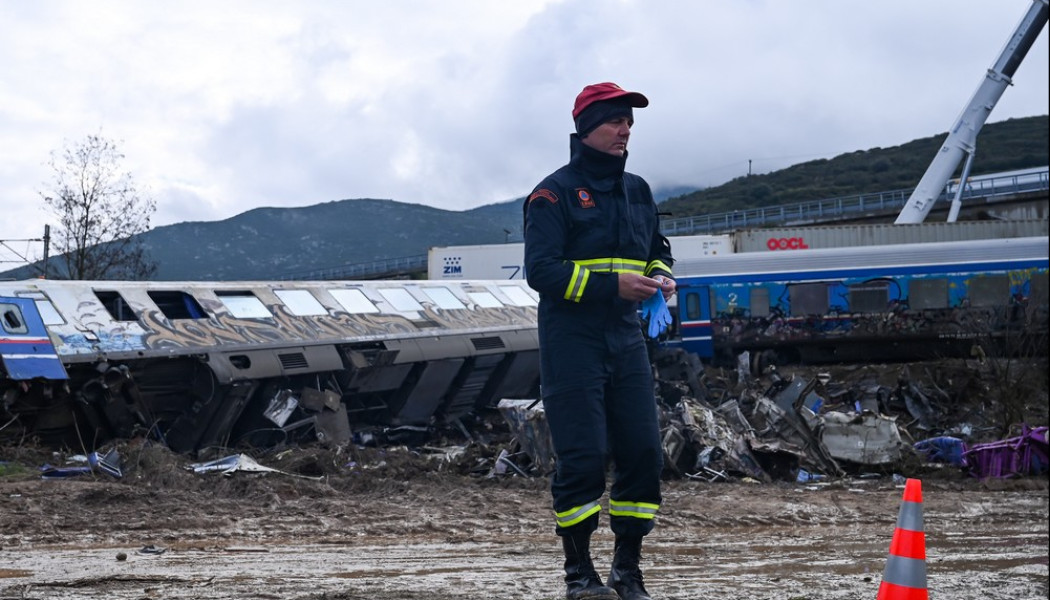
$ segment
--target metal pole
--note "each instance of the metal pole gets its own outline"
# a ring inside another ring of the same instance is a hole
[[[43,240],[44,244],[43,257],[43,278],[48,279],[49,261],[50,228],[50,225],[45,225]]]

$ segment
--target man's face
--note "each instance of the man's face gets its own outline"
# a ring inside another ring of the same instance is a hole
[[[626,150],[628,140],[630,136],[630,130],[634,120],[625,116],[607,121],[596,128],[583,138],[583,143],[597,150],[618,156],[623,156]]]

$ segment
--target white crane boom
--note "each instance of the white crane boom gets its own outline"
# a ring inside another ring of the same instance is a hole
[[[977,135],[1008,85],[1012,83],[1014,73],[1048,20],[1048,0],[1033,0],[1032,4],[1007,43],[954,124],[942,146],[896,219],[895,224],[922,223],[965,155],[972,157],[975,150]],[[960,190],[968,177],[970,163],[968,159],[961,182]],[[958,211],[958,198],[953,205],[949,220],[953,220]]]

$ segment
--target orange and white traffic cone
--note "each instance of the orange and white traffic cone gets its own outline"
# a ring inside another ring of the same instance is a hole
[[[876,600],[928,600],[925,561],[925,537],[923,523],[921,481],[916,479],[907,479],[897,523],[891,544],[887,564]]]

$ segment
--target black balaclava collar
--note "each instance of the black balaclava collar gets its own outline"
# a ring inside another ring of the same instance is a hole
[[[609,191],[623,178],[627,157],[627,152],[622,156],[607,153],[593,148],[584,143],[578,134],[570,134],[570,158],[569,165],[577,169],[584,174],[587,180],[587,185],[599,191]]]

